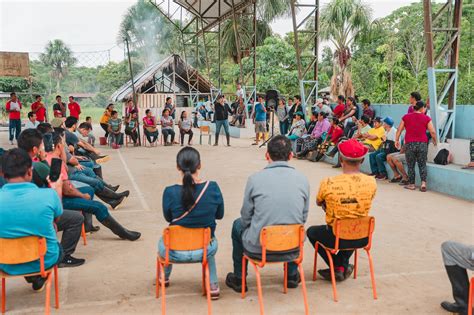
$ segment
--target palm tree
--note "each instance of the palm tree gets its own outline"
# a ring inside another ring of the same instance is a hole
[[[45,65],[51,68],[51,77],[56,80],[56,92],[60,92],[60,81],[68,74],[68,69],[74,65],[77,60],[73,57],[72,52],[68,46],[61,40],[56,39],[52,41],[49,41],[45,48],[45,52],[40,55],[40,61]]]
[[[335,97],[340,94],[347,96],[354,96],[351,73],[349,68],[351,56],[351,49],[355,39],[368,31],[370,27],[372,9],[360,0],[332,0],[327,5],[323,7],[321,14],[321,21],[320,28],[322,40],[329,40],[335,48],[333,62],[334,71],[331,81],[331,95]]]

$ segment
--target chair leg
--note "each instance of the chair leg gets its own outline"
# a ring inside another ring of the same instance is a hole
[[[372,257],[369,250],[367,248],[366,250],[369,261],[369,263],[371,278],[372,286],[374,299],[378,299],[377,298],[376,286],[374,273],[373,262]]]
[[[157,258],[156,267],[156,298],[159,298],[159,291],[160,285],[159,281],[160,271],[160,265],[159,258]]]
[[[473,276],[470,280],[469,294],[468,303],[468,315],[472,315],[473,302],[474,292],[474,278]]]
[[[58,268],[59,267],[55,266],[53,271],[54,273],[54,279],[55,297],[55,308],[58,309],[59,309],[59,291],[58,274]]]
[[[165,290],[165,279],[164,266],[160,266],[161,285],[162,295],[162,299],[161,303],[162,307],[162,315],[165,315],[166,313],[166,307]]]
[[[284,291],[283,291],[286,295],[287,291],[287,285],[288,269],[288,263],[285,262],[284,265]]]
[[[208,264],[206,264],[205,271],[205,278],[206,290],[208,309],[208,315],[211,315],[212,313],[211,295],[210,290],[210,279],[209,268]]]
[[[319,245],[316,241],[314,248],[315,248],[314,258],[313,275],[313,281],[316,281],[317,262],[317,258]]]
[[[333,261],[331,252],[328,250],[326,250],[326,251],[330,265],[331,280],[332,284],[333,292],[333,298],[336,303],[338,301],[337,294],[336,284],[335,277],[335,273]]]
[[[206,295],[207,290],[206,289],[206,267],[203,263],[202,265],[202,287],[203,295]]]
[[[85,230],[85,226],[83,222],[81,230],[81,236],[83,240],[83,245],[86,246],[87,244],[87,239]]]
[[[241,295],[242,299],[245,298],[245,294],[246,278],[246,259],[244,255],[242,258],[242,272],[241,276],[242,280],[242,284]]]
[[[51,271],[48,275],[46,282],[46,295],[45,310],[45,314],[48,315],[50,314],[50,304],[51,286],[52,274]]]
[[[309,313],[309,309],[307,296],[307,292],[303,267],[301,262],[298,266],[300,273],[302,289],[303,296],[304,300],[305,310],[305,314],[308,315]]]
[[[263,300],[262,287],[260,273],[258,268],[257,265],[256,265],[252,263],[252,264],[254,267],[256,274],[257,286],[258,294],[260,309],[260,315],[264,315],[264,307]]]
[[[357,277],[358,260],[358,251],[359,250],[355,249],[354,256],[354,279],[358,278]]]
[[[3,277],[1,283],[1,287],[2,285],[1,292],[2,290],[1,295],[2,300],[1,305],[1,311],[3,315],[5,313],[6,305],[6,279],[4,278]]]

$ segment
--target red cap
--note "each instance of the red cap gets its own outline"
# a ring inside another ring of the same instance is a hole
[[[355,139],[348,139],[350,140],[343,141],[338,144],[339,153],[346,159],[353,160],[359,160],[363,158],[367,153],[369,149]]]

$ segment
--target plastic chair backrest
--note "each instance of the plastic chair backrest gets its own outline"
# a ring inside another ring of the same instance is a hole
[[[170,226],[164,229],[163,236],[164,243],[166,250],[166,255],[165,259],[167,263],[169,260],[169,250],[184,251],[200,250],[201,248],[203,251],[203,259],[207,258],[207,248],[210,242],[210,228],[188,228],[176,225]]]
[[[200,130],[201,134],[208,133],[210,133],[210,126],[200,126]]]
[[[19,264],[31,262],[38,260],[40,260],[40,271],[42,275],[45,275],[44,264],[44,257],[47,251],[47,246],[45,238],[43,238],[36,236],[27,236],[29,237],[16,238],[12,239],[0,238],[0,263],[5,264]]]
[[[294,250],[299,248],[300,252],[300,256],[299,259],[302,259],[303,251],[303,247],[304,237],[305,233],[304,226],[299,224],[292,225],[281,225],[269,226],[265,227],[261,230],[260,237],[260,241],[262,248],[262,264],[265,264],[266,260],[266,251],[277,252],[284,252]]]
[[[339,244],[339,239],[350,240],[355,240],[359,239],[368,238],[369,240],[367,247],[370,249],[372,236],[374,230],[375,222],[375,218],[371,216],[364,217],[352,219],[336,219],[334,226],[335,226],[335,230],[332,231],[336,237],[335,247],[334,249],[338,250]]]

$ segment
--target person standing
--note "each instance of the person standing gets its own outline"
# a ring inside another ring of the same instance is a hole
[[[174,144],[175,135],[174,126],[174,120],[170,115],[170,110],[169,108],[165,108],[162,113],[161,122],[162,129],[162,133],[164,138],[164,144],[165,146],[169,146]],[[168,141],[168,136],[170,136],[171,140],[172,141]]]
[[[55,99],[56,99],[56,103],[53,106],[53,113],[55,118],[63,118],[67,117],[67,115],[66,104],[62,102],[62,99],[60,95],[57,95]]]
[[[36,114],[36,120],[40,123],[47,122],[46,117],[46,110],[45,106],[42,102],[42,98],[40,95],[36,95],[35,99],[36,101],[35,102],[31,104],[31,111]]]
[[[169,109],[169,117],[170,115],[173,119],[173,120],[175,119],[176,111],[176,107],[172,102],[172,98],[170,97],[168,97],[166,98],[165,109]]]
[[[263,142],[265,140],[266,126],[266,113],[267,111],[264,105],[264,101],[262,96],[258,96],[257,99],[257,103],[255,104],[254,111],[255,127],[256,137],[255,141],[252,145],[257,145],[259,144],[260,136],[261,134]]]
[[[307,230],[307,236],[313,246],[318,242],[327,247],[335,247],[334,224],[336,220],[350,219],[363,217],[367,216],[371,208],[373,200],[375,196],[377,186],[374,178],[360,172],[360,167],[369,149],[354,139],[346,140],[338,144],[339,153],[339,157],[342,167],[342,174],[336,176],[325,178],[321,182],[316,202],[322,209],[325,213],[326,221],[326,225],[312,226]],[[341,250],[336,254],[332,254],[336,281],[342,281],[348,278],[353,272],[353,265],[349,264],[349,260],[353,253],[353,250]],[[339,239],[339,248],[343,249],[367,246],[368,238],[349,240]],[[322,246],[318,246],[318,253],[329,267],[329,260],[325,250]],[[326,280],[331,281],[330,269],[321,269],[317,272]]]
[[[289,115],[287,107],[283,98],[278,99],[278,105],[276,109],[276,113],[279,121],[280,134],[284,136],[288,133],[289,125]]]
[[[81,109],[80,105],[76,102],[73,96],[69,96],[69,102],[68,107],[70,114],[70,116],[77,118],[79,121],[79,117],[81,113]]]
[[[109,135],[108,126],[109,119],[110,119],[112,115],[111,114],[113,110],[114,112],[114,104],[110,103],[106,108],[100,120],[100,125],[105,132],[105,136],[103,136],[107,139]]]
[[[408,178],[409,184],[404,188],[411,190],[415,190],[415,164],[418,164],[421,181],[420,191],[425,192],[427,191],[426,183],[427,177],[427,169],[426,167],[429,141],[426,133],[428,129],[431,136],[433,144],[437,145],[436,133],[430,117],[424,114],[425,112],[425,105],[421,100],[415,104],[413,113],[410,113],[403,116],[396,134],[396,140],[395,144],[397,148],[400,148],[400,136],[403,130],[406,130],[405,137],[405,153],[408,169]]]
[[[262,170],[252,175],[248,179],[245,189],[240,218],[236,219],[233,223],[231,235],[232,239],[232,246],[233,272],[228,273],[226,279],[226,285],[240,294],[242,287],[242,277],[247,277],[242,272],[242,259],[244,252],[251,258],[261,259],[262,248],[260,242],[260,234],[263,227],[277,225],[305,224],[307,218],[310,202],[309,184],[307,178],[288,163],[292,158],[292,146],[290,140],[281,135],[277,135],[269,141],[265,155],[268,165]],[[296,288],[300,280],[300,276],[297,270],[297,265],[293,263],[288,263],[288,288]],[[276,258],[287,261],[296,259],[300,251],[291,251],[284,254],[279,254]],[[271,259],[272,254],[267,252],[267,258]]]
[[[304,121],[304,116],[303,109],[301,105],[301,98],[299,95],[295,95],[291,102],[291,106],[288,113],[289,117],[290,118],[288,118],[290,129],[293,124],[293,123],[296,113],[301,112],[303,115],[303,119]],[[289,104],[290,106],[290,101]],[[294,104],[293,102],[294,100]]]
[[[22,105],[17,96],[13,91],[10,95],[10,100],[6,104],[6,110],[9,114],[9,139],[12,146],[14,137],[17,141],[21,131],[21,111]]]
[[[220,130],[223,126],[226,136],[227,146],[230,146],[230,141],[229,124],[228,120],[229,114],[233,114],[229,106],[225,101],[224,95],[219,95],[215,103],[215,107],[214,118],[216,126],[215,142],[214,146],[218,146]]]
[[[240,103],[244,103],[245,99],[245,94],[243,89],[241,83],[237,83],[236,88],[236,93],[237,101],[238,101],[240,105]]]
[[[179,119],[178,125],[180,132],[180,142],[182,147],[184,144],[184,138],[187,133],[189,135],[188,144],[189,145],[191,145],[191,142],[193,137],[192,124],[192,120],[188,118],[188,113],[184,110],[181,114],[180,121]]]
[[[212,299],[219,299],[219,288],[215,258],[218,246],[217,240],[215,236],[216,225],[216,220],[222,219],[224,215],[224,200],[220,189],[217,183],[213,181],[204,181],[200,178],[201,162],[199,151],[191,147],[187,147],[180,150],[177,156],[177,168],[182,179],[181,183],[166,187],[163,193],[163,216],[170,226],[175,225],[190,228],[211,228],[211,239],[207,250],[210,279],[210,294]],[[202,260],[203,253],[202,249],[193,251],[169,251],[170,261],[181,262],[198,262]],[[166,252],[163,239],[159,239],[158,250],[161,257],[165,257]],[[165,285],[169,285],[169,279],[172,269],[172,265],[164,268],[165,274]]]
[[[370,100],[366,99],[364,99],[363,101],[362,99],[363,111],[363,116],[367,116],[370,119],[369,124],[371,124],[373,119],[375,118],[375,112],[371,104]]]
[[[408,114],[411,113],[415,112],[414,106],[415,107],[417,102],[421,101],[421,96],[419,92],[412,92],[411,94],[410,92],[409,103],[410,104],[407,112]]]
[[[125,113],[125,118],[128,118],[131,114],[133,110],[139,114],[138,108],[135,104],[134,106],[134,101],[131,99],[130,99],[126,102]]]

